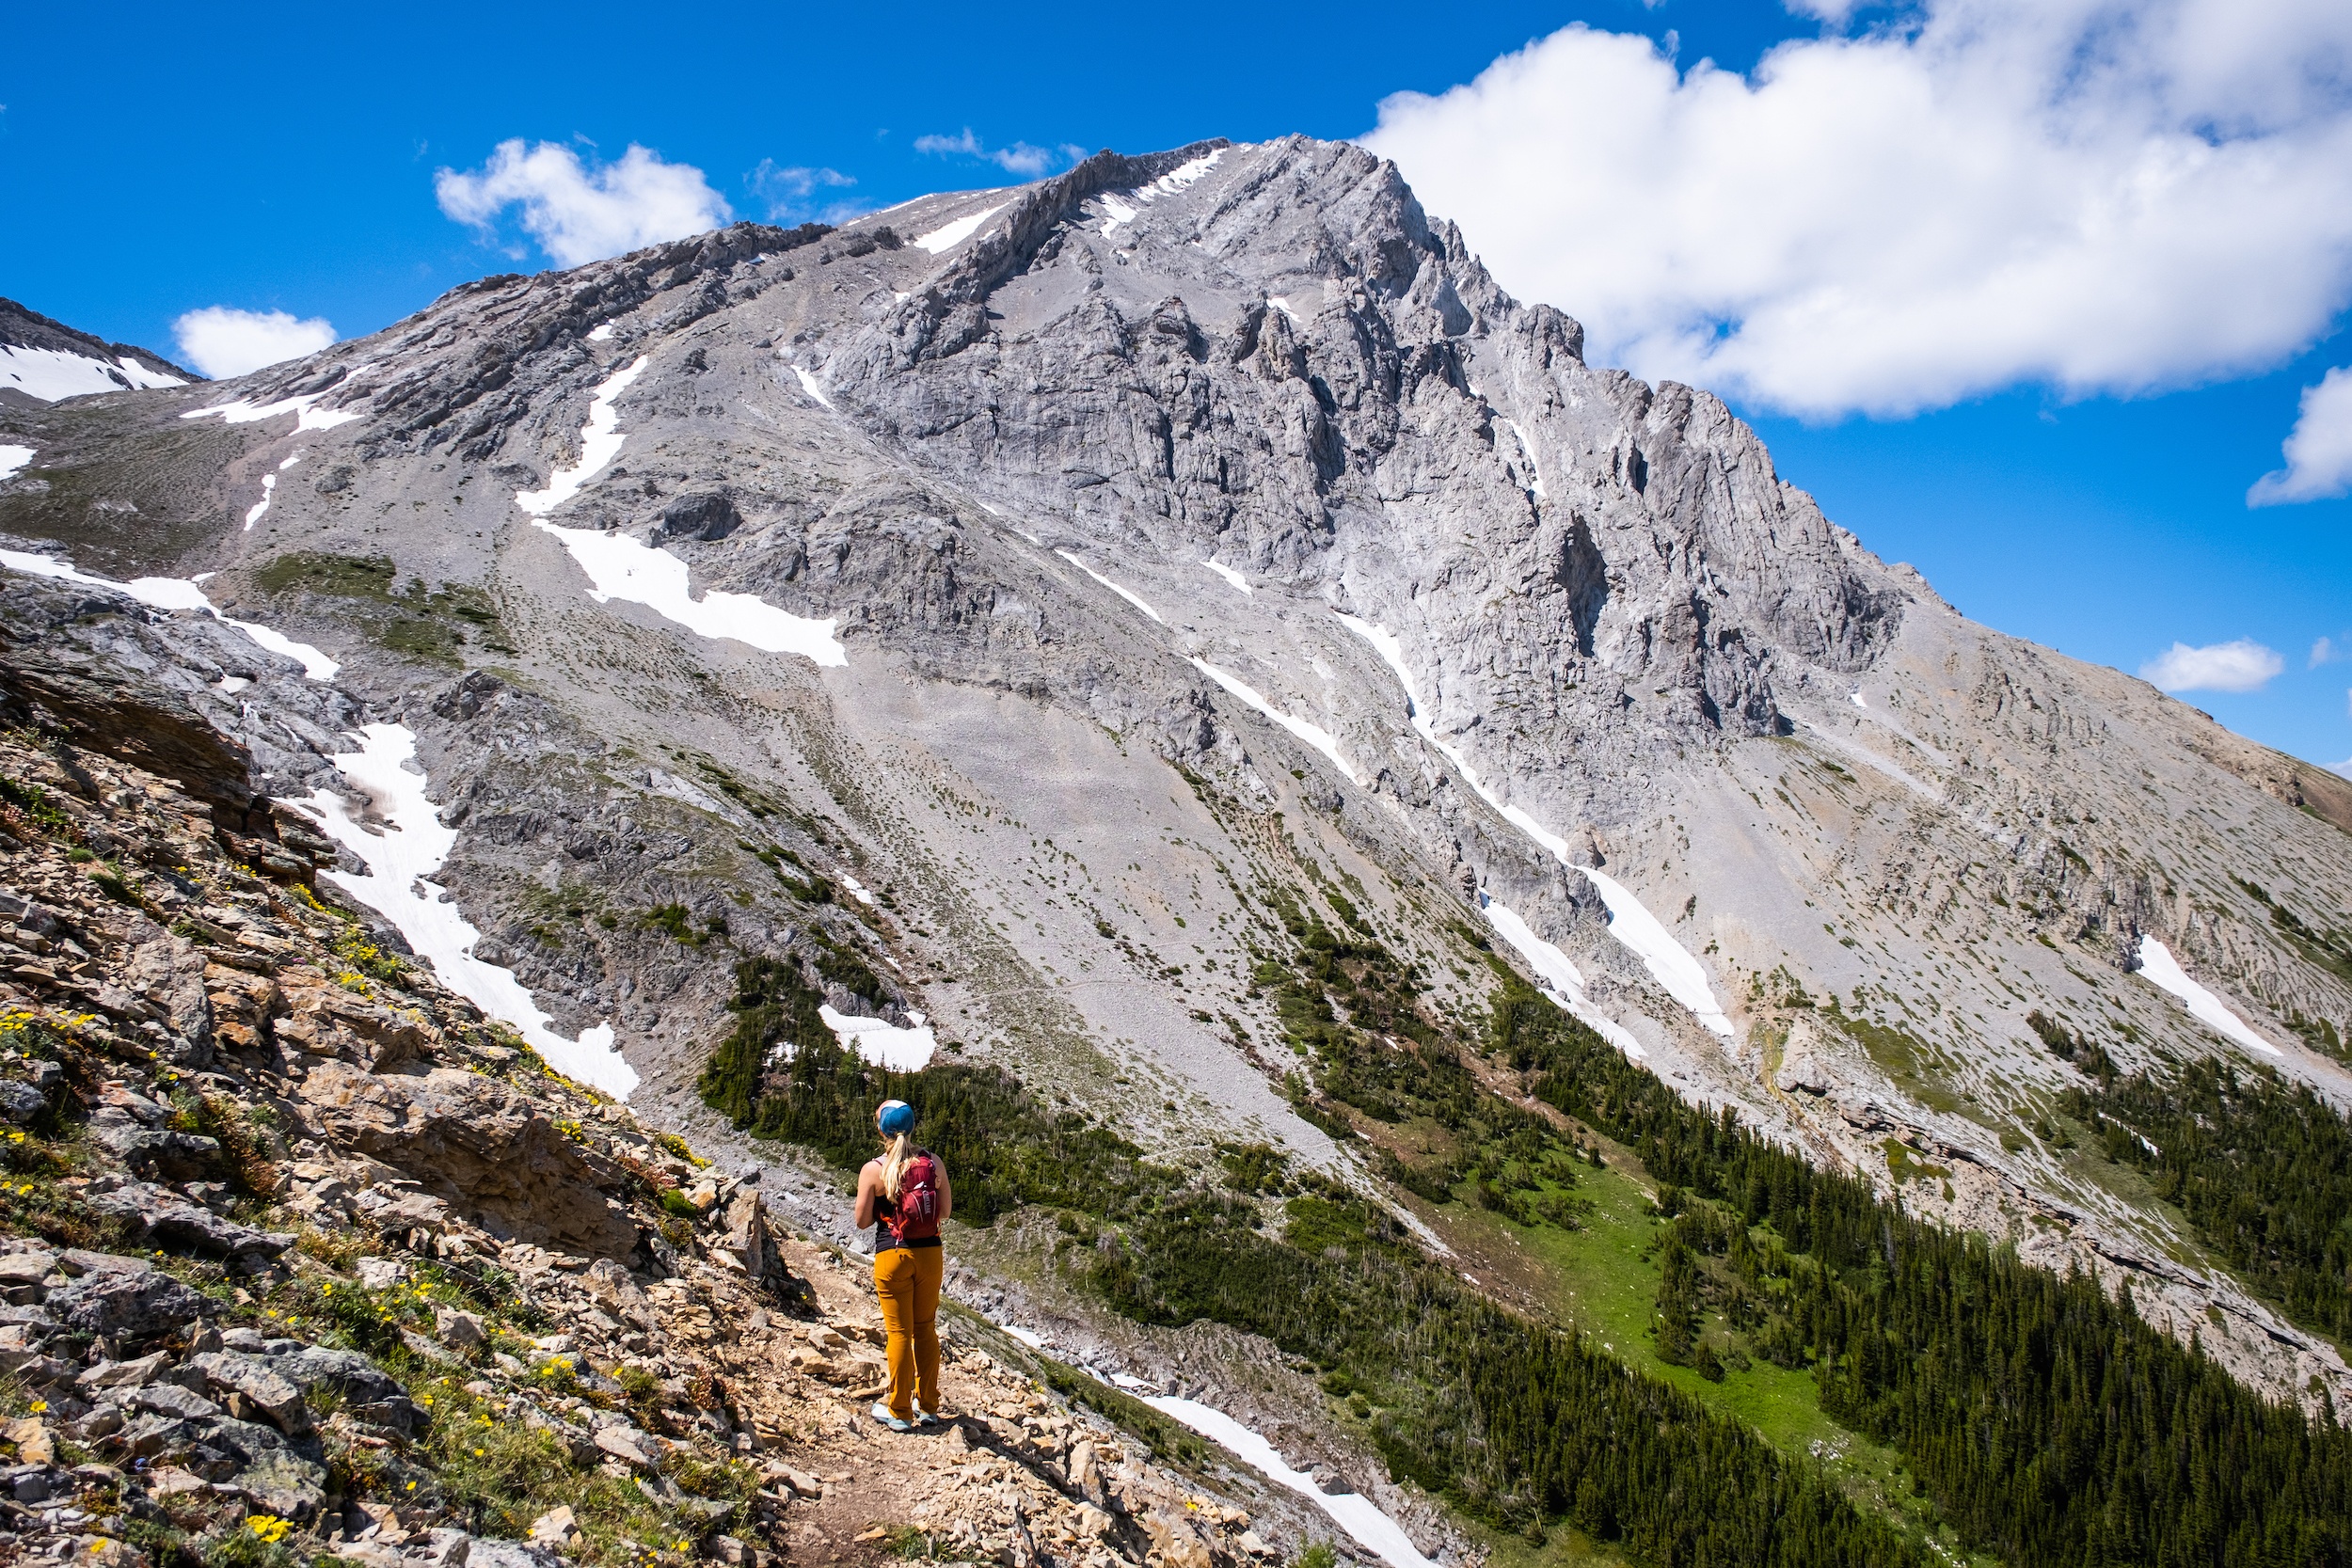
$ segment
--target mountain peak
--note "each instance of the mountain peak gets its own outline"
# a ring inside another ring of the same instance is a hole
[[[1249,1143],[1369,1192],[1392,1136],[1259,969],[1307,937],[1379,948],[1418,990],[1385,1038],[1441,1030],[1475,1057],[1499,961],[1678,1094],[1895,1193],[1912,1213],[2012,1238],[2032,1260],[2108,1277],[2180,1242],[2177,1215],[2070,1155],[2051,1108],[2090,1083],[2085,1061],[2129,1074],[2221,1053],[2351,1100],[2352,960],[2328,913],[2352,905],[2352,809],[2327,777],[2235,738],[2142,683],[1972,624],[1823,515],[1719,397],[1589,364],[1572,316],[1511,298],[1389,165],[1354,145],[1295,138],[1095,155],[1050,181],[924,198],[836,228],[741,225],[559,273],[476,281],[377,334],[219,390],[167,387],[110,407],[104,429],[41,409],[0,409],[0,438],[40,454],[0,495],[0,531],[72,552],[76,594],[96,576],[316,653],[335,695],[268,650],[185,646],[174,678],[280,798],[385,802],[395,728],[425,778],[390,780],[445,859],[398,863],[353,805],[342,872],[414,945],[569,1048],[618,1051],[648,1116],[703,1117],[692,1085],[740,1013],[739,964],[782,964],[848,1040],[1004,1069],[1041,1096],[1186,1169]],[[2227,1277],[2141,1276],[2138,1305],[2280,1398],[2349,1383],[2340,1355],[2291,1327]],[[67,617],[40,636],[107,659]],[[1393,1005],[1359,992],[1349,1029]]]

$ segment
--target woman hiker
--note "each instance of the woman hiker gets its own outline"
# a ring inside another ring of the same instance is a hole
[[[874,1278],[887,1336],[888,1398],[871,1407],[874,1419],[897,1433],[938,1423],[940,1355],[936,1322],[944,1262],[938,1227],[952,1211],[952,1192],[945,1167],[934,1154],[913,1144],[914,1112],[906,1102],[892,1099],[879,1107],[876,1122],[884,1151],[860,1172],[854,1217],[857,1229],[875,1225]]]

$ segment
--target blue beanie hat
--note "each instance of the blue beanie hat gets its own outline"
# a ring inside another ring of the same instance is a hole
[[[915,1119],[913,1108],[906,1101],[892,1100],[882,1103],[877,1114],[877,1125],[880,1132],[887,1137],[912,1132]]]

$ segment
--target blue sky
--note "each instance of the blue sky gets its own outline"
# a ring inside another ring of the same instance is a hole
[[[982,148],[1151,150],[1209,135],[1379,135],[1439,213],[1460,216],[1508,287],[1611,324],[1624,361],[1651,375],[1688,360],[1759,426],[1784,473],[1884,556],[1914,562],[1969,615],[2086,658],[2136,671],[2173,643],[2260,642],[2284,668],[2257,690],[2182,692],[2238,731],[2324,764],[2352,759],[2352,662],[2309,663],[2317,639],[2352,650],[2352,500],[2248,508],[2247,486],[2280,466],[2303,390],[2352,357],[2341,323],[2347,249],[2335,232],[2280,238],[2234,211],[2202,227],[2252,235],[2185,286],[2163,274],[2120,278],[2116,290],[2186,290],[2155,305],[2186,339],[2221,301],[2303,301],[2179,354],[2149,348],[2146,325],[2037,327],[2024,307],[1987,315],[1982,335],[2063,339],[1973,353],[1971,326],[1848,367],[1765,337],[1767,301],[1735,327],[1685,328],[1744,292],[1805,300],[1806,278],[1701,280],[1662,305],[1598,261],[1560,282],[1504,215],[1444,158],[1445,135],[1380,106],[1396,92],[1442,94],[1571,23],[1673,50],[1665,91],[1701,58],[1744,73],[1777,42],[1861,36],[1885,17],[1811,0],[1836,26],[1772,5],[1595,0],[1563,5],[1187,8],[904,6],[665,14],[636,6],[324,8],[19,8],[0,71],[0,293],[87,329],[174,353],[173,322],[207,305],[327,319],[346,338],[382,327],[467,277],[548,264],[509,222],[492,244],[440,210],[437,170],[479,171],[506,139],[568,144],[593,168],[635,144],[698,171],[739,217],[792,219],[836,202],[880,207],[929,190],[1009,182],[1017,176],[978,156],[918,151],[918,138],[973,136]],[[1558,76],[1506,83],[1497,71],[1486,98],[1442,110],[1510,128]],[[2304,74],[2294,135],[2334,134],[2344,82]],[[1547,171],[1573,161],[1543,149],[1505,200],[1543,209]],[[786,213],[762,167],[833,170]],[[2213,109],[2191,104],[2207,140],[2281,129]],[[2250,51],[2313,56],[2294,15]],[[2294,96],[2249,76],[2210,89],[2268,106]],[[2208,0],[2107,0],[2125,11],[2194,12]],[[2194,225],[2151,243],[2196,252],[2213,242]],[[2059,300],[2054,322],[2098,316],[2097,298]],[[1565,211],[1583,233],[1609,233],[1587,211]],[[1896,315],[1953,307],[1895,298]],[[2265,13],[2331,8],[2265,0]]]

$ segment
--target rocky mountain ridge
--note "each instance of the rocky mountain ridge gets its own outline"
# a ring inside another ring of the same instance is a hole
[[[143,348],[125,343],[110,342],[39,313],[12,300],[0,298],[0,403],[30,407],[70,397],[117,389],[185,385],[205,378]]]
[[[1978,627],[1822,516],[1718,399],[1586,366],[1573,320],[1503,296],[1457,233],[1360,150],[1296,139],[1097,159],[1035,186],[931,197],[831,232],[740,227],[561,274],[481,279],[384,332],[226,388],[137,392],[6,416],[36,458],[0,491],[0,528],[112,578],[201,573],[218,612],[301,637],[340,666],[328,689],[196,611],[159,630],[206,719],[246,742],[275,799],[364,798],[342,735],[363,719],[405,727],[453,846],[437,877],[569,1042],[610,1024],[647,1116],[683,1126],[740,956],[788,949],[821,966],[833,1012],[995,1062],[1167,1157],[1206,1162],[1216,1141],[1260,1137],[1335,1171],[1355,1167],[1284,1086],[1298,1067],[1251,967],[1278,933],[1268,893],[1336,891],[1463,1016],[1486,1005],[1472,938],[1512,951],[1549,990],[1682,1089],[2045,1262],[2135,1279],[2142,1307],[2280,1395],[2344,1381],[2343,1358],[2212,1263],[2172,1212],[2085,1154],[2052,1111],[2084,1075],[2028,1022],[2097,1037],[2126,1068],[2219,1051],[2279,1067],[2344,1103],[2352,995],[2352,785],[2241,740],[2144,685]]]

